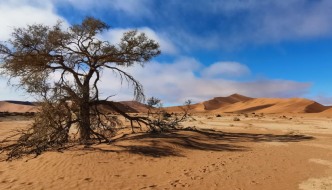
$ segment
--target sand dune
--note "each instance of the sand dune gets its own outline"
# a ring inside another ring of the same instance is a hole
[[[216,97],[210,100],[206,101],[202,103],[204,106],[205,110],[213,110],[218,109],[225,106],[239,102],[243,102],[254,99],[252,98],[237,94],[234,94],[227,97]]]
[[[206,113],[210,112],[215,113],[221,113],[225,112],[236,113],[248,113],[252,112],[263,113],[315,113],[323,115],[331,115],[332,111],[332,107],[324,106],[314,101],[308,99],[300,98],[252,98],[237,94],[235,94],[225,97],[216,97],[210,100],[205,101],[201,102],[191,105],[190,113]],[[11,112],[26,112],[37,111],[36,107],[32,104],[28,102],[8,101],[2,101],[0,104],[0,112],[6,111]],[[142,103],[134,101],[124,101],[120,102],[114,102],[118,107],[125,112],[130,113],[146,113],[148,110],[148,106]],[[171,107],[167,107],[164,109],[168,112],[183,112],[184,108],[183,106],[173,106]],[[102,110],[106,112],[114,112],[111,108],[107,106],[101,106]]]
[[[37,111],[37,107],[33,104],[29,102],[13,101],[0,101],[0,112],[17,112],[21,113],[26,112],[35,112]]]
[[[280,99],[282,98],[258,98],[250,100],[244,102],[240,102],[229,105],[225,107],[222,107],[214,111],[229,112],[246,112],[269,113],[317,113],[326,110],[326,107],[318,103],[311,100],[300,98]]]
[[[227,97],[216,97],[210,100],[199,103],[192,105],[192,110],[190,111],[195,113],[202,112],[208,112],[217,113],[221,112],[240,113],[256,112],[259,113],[321,113],[328,114],[332,111],[328,111],[330,107],[322,105],[314,101],[308,99],[300,98],[252,98],[244,96],[238,94],[234,94]],[[176,112],[182,110],[180,106],[172,107],[166,109]]]

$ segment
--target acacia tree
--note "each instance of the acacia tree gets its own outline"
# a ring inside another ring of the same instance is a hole
[[[61,145],[68,141],[68,131],[75,123],[78,127],[80,142],[84,144],[88,143],[92,137],[107,140],[106,136],[98,131],[109,126],[109,122],[118,122],[99,110],[99,105],[104,104],[111,106],[114,110],[128,118],[131,122],[136,121],[149,125],[147,118],[132,117],[123,112],[113,102],[100,99],[99,84],[103,71],[107,69],[132,85],[135,99],[139,101],[144,99],[143,86],[132,76],[123,69],[137,64],[143,65],[160,53],[159,46],[154,40],[150,39],[143,33],[132,31],[125,32],[117,46],[99,38],[100,34],[110,28],[104,22],[88,16],[81,24],[73,25],[67,29],[63,29],[61,22],[52,27],[45,26],[40,24],[14,29],[11,39],[6,42],[0,43],[0,59],[2,74],[7,76],[11,79],[18,79],[18,85],[29,93],[40,99],[41,105],[41,110],[37,115],[31,128],[20,137],[21,143],[14,148],[12,144],[10,148],[12,158],[24,152],[28,154],[32,152],[37,153],[50,147]],[[53,73],[59,76],[56,81],[51,77]]]

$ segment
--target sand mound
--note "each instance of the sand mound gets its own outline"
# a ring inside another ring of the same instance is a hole
[[[27,112],[36,112],[37,110],[37,106],[36,106],[30,102],[12,101],[0,101],[0,112],[16,112],[20,113]]]

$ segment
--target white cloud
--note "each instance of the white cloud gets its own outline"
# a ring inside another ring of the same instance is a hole
[[[162,33],[156,32],[150,28],[146,27],[143,27],[135,29],[139,32],[143,32],[144,33],[150,38],[154,40],[159,43],[162,53],[169,54],[175,54],[177,53],[177,49],[172,42],[167,39],[166,36],[162,35]],[[130,30],[134,30],[134,28],[112,28],[104,34],[101,36],[112,43],[119,43],[121,38],[122,38],[124,32],[126,32]]]
[[[34,0],[30,1],[24,0],[21,1],[17,0],[11,0],[9,1],[0,1],[0,41],[4,41],[9,39],[14,27],[24,27],[29,24],[38,24],[53,25],[59,20],[65,21],[65,19],[55,13],[53,9],[53,5],[48,1],[38,1]]]
[[[196,60],[192,58],[182,58],[172,63],[162,63],[154,62],[146,64],[142,69],[139,65],[125,69],[134,76],[139,81],[143,84],[147,97],[153,96],[161,98],[165,102],[169,104],[181,104],[187,99],[191,99],[195,102],[199,102],[218,96],[227,96],[233,93],[238,93],[249,96],[258,97],[296,97],[304,95],[308,90],[312,84],[285,80],[276,80],[272,79],[258,80],[253,80],[245,82],[240,82],[218,78],[200,77],[196,74],[204,70],[204,66]],[[117,94],[114,98],[116,100],[127,100],[133,98],[131,89],[127,88],[126,84],[123,86],[116,80],[111,72],[105,71],[102,79],[103,81],[100,86],[104,96]]]
[[[250,69],[245,65],[235,62],[216,62],[203,70],[202,72],[202,76],[207,78],[234,77],[239,77],[244,76],[250,74]]]

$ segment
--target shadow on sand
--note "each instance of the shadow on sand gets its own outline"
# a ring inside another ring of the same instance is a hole
[[[235,133],[210,130],[178,130],[169,132],[157,134],[141,133],[130,135],[116,140],[116,142],[106,147],[96,146],[85,148],[92,151],[113,152],[127,152],[152,157],[182,156],[184,156],[184,151],[190,150],[213,151],[247,151],[251,148],[241,145],[236,144],[247,142],[296,142],[312,140],[315,137],[303,135],[285,135],[265,134],[243,133]]]

